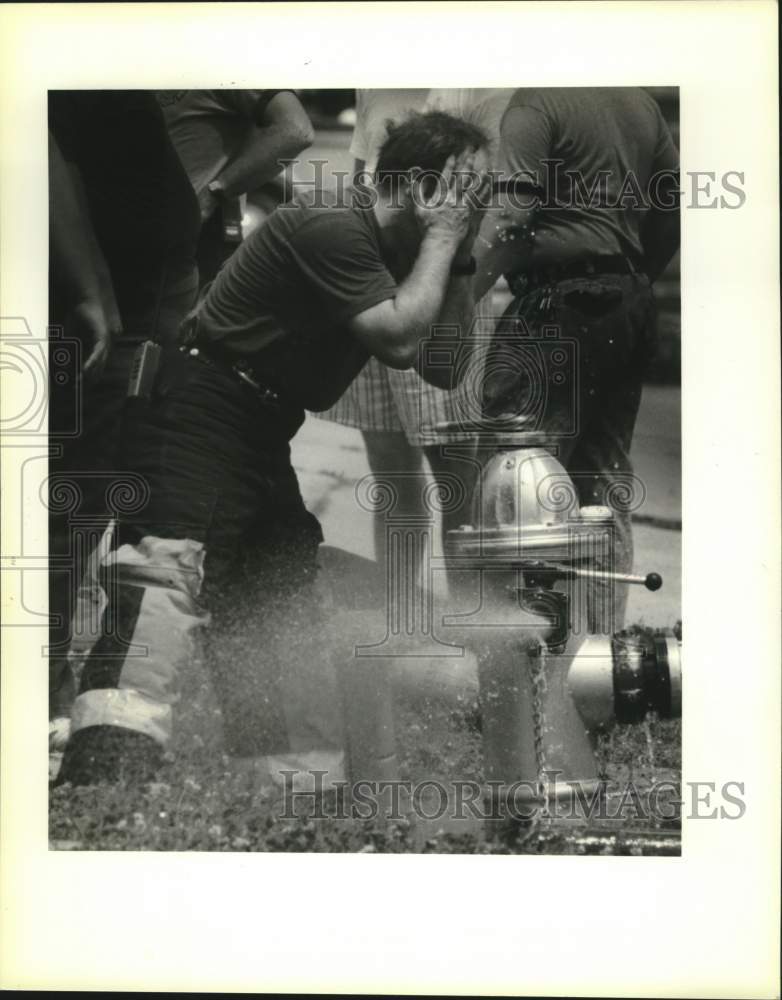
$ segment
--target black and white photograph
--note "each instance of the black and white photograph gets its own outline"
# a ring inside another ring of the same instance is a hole
[[[774,3],[583,3],[395,4],[8,5],[2,211],[3,711],[4,984],[10,988],[481,995],[774,996],[779,860],[770,861],[779,818],[779,637],[769,629],[779,612],[779,257],[775,18]],[[54,944],[40,962],[31,953],[37,919]],[[94,963],[70,943],[95,929]],[[731,83],[718,66],[730,49],[738,67]]]
[[[50,91],[50,443],[59,442],[49,473],[50,544],[51,847],[70,849],[679,853],[681,713],[679,175],[677,90],[620,88],[94,91]]]

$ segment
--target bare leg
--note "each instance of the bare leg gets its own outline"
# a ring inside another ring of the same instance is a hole
[[[475,451],[458,458],[443,457],[444,445],[432,445],[424,448],[435,482],[441,487],[441,546],[447,562],[446,540],[448,532],[470,522],[472,496],[478,473],[478,467],[475,461]],[[449,588],[454,583],[449,574]]]
[[[403,431],[362,431],[371,472],[378,483],[387,483],[396,500],[391,512],[395,518],[413,517],[424,513],[425,476],[422,450],[409,444]],[[384,573],[386,564],[387,516],[386,511],[378,511],[374,518],[375,557]]]

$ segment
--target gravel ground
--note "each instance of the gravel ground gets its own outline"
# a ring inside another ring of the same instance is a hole
[[[652,720],[637,726],[618,726],[601,739],[600,754],[611,791],[629,780],[638,791],[638,800],[626,803],[623,820],[595,820],[581,825],[542,822],[535,830],[497,833],[474,821],[460,831],[459,822],[385,822],[348,818],[285,818],[281,796],[261,789],[249,774],[236,771],[222,749],[219,712],[202,666],[196,663],[186,683],[176,738],[158,782],[133,789],[121,785],[74,789],[67,785],[50,792],[50,844],[60,850],[169,851],[404,852],[445,853],[614,854],[678,853],[679,817],[651,822],[640,818],[653,782],[664,780],[678,787],[680,773],[681,723]],[[483,776],[481,742],[471,706],[455,712],[453,705],[435,697],[414,700],[405,692],[396,695],[397,745],[401,776],[412,781],[461,779],[480,782]],[[662,847],[636,841],[640,829],[659,834]],[[666,797],[673,803],[679,795],[670,788]]]

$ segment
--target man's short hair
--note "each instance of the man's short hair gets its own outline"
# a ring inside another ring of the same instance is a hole
[[[412,112],[399,123],[389,120],[387,124],[387,137],[380,148],[375,173],[375,180],[378,187],[392,178],[403,176],[415,168],[430,174],[440,174],[449,156],[458,155],[466,149],[475,151],[488,147],[490,141],[486,132],[479,126],[459,117],[440,111]]]

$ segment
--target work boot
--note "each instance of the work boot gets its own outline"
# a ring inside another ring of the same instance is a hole
[[[72,734],[64,752],[61,766],[55,784],[89,785],[101,783],[118,783],[141,784],[154,780],[162,764],[163,749],[155,740],[145,734],[122,727],[106,725],[97,725],[78,730]]]

